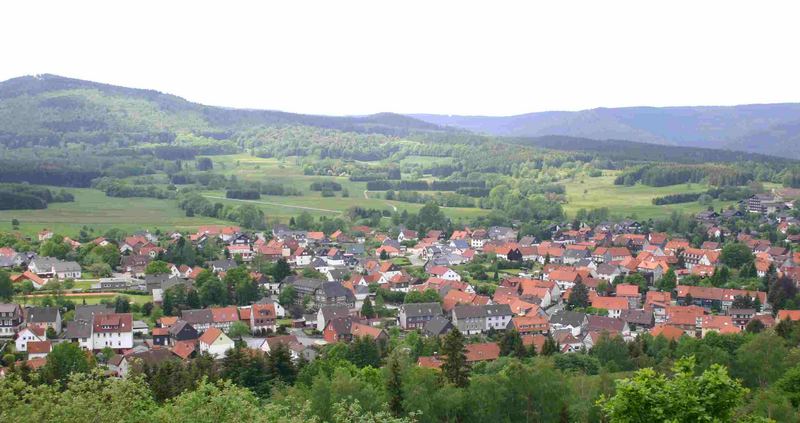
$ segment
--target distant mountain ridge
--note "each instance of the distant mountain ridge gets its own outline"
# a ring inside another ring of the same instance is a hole
[[[657,144],[728,149],[783,156],[800,157],[800,103],[782,103],[778,104],[758,104],[733,106],[599,108],[574,112],[556,111],[501,117],[475,116],[456,116],[425,114],[410,114],[409,116],[435,124],[498,136],[529,137],[556,135],[597,139],[620,139]]]
[[[58,142],[78,136],[85,138],[88,132],[103,138],[113,137],[115,133],[130,134],[142,139],[167,136],[178,131],[189,131],[221,137],[236,129],[261,125],[291,124],[312,126],[347,131],[403,135],[413,131],[443,131],[443,127],[400,114],[388,113],[346,117],[310,115],[268,110],[238,109],[208,106],[186,100],[180,97],[153,90],[130,88],[48,74],[33,76],[24,76],[0,82],[0,142],[19,139],[37,142],[43,139]]]

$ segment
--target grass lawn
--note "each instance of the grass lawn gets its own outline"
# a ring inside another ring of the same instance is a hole
[[[132,303],[141,305],[152,300],[152,295],[136,295],[121,293],[109,293],[108,295],[78,294],[71,294],[66,297],[78,305],[85,303],[88,305],[100,304],[104,300],[112,300],[119,295],[128,297]],[[37,296],[20,296],[16,297],[16,300],[23,304],[36,304],[41,298],[45,298],[45,296]]]
[[[710,187],[705,184],[685,184],[662,187],[652,187],[639,184],[632,186],[614,185],[615,174],[608,174],[600,177],[582,177],[571,180],[564,181],[568,202],[564,207],[568,215],[573,216],[581,208],[587,209],[604,207],[608,208],[612,216],[629,217],[635,217],[641,219],[655,218],[668,216],[673,210],[685,213],[696,213],[708,207],[695,202],[657,206],[652,204],[652,198],[679,193],[695,193],[707,191]],[[725,202],[714,200],[713,205],[716,209],[727,206],[736,202]]]
[[[11,220],[15,218],[21,222],[20,231],[32,236],[42,229],[47,228],[66,236],[77,236],[83,226],[87,226],[98,237],[110,228],[117,228],[130,232],[143,229],[180,230],[191,230],[205,224],[226,224],[227,222],[205,217],[186,217],[184,212],[178,208],[176,201],[147,198],[116,198],[108,197],[99,190],[85,188],[67,188],[75,197],[75,202],[50,204],[47,209],[37,210],[12,210],[0,211],[0,231],[11,231]]]

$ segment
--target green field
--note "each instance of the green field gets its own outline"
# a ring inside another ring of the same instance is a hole
[[[573,216],[581,208],[587,209],[603,207],[607,207],[612,216],[633,217],[644,219],[668,216],[673,210],[685,213],[696,213],[708,207],[695,202],[657,206],[652,204],[652,198],[679,193],[691,193],[704,192],[710,188],[705,184],[685,184],[662,187],[652,187],[639,184],[632,186],[614,185],[614,175],[609,174],[599,177],[583,177],[572,180],[564,181],[568,202],[564,207],[568,215]],[[716,209],[736,203],[713,200],[713,205]]]
[[[11,231],[11,220],[15,218],[21,222],[20,230],[27,235],[34,235],[45,227],[57,233],[75,237],[84,225],[94,230],[93,234],[101,235],[110,228],[118,228],[130,232],[143,229],[180,230],[190,230],[204,224],[226,222],[204,217],[186,217],[183,211],[178,208],[176,201],[147,198],[116,198],[108,197],[101,191],[90,189],[67,188],[75,197],[75,202],[50,204],[47,209],[37,210],[16,210],[0,211],[0,231]]]
[[[335,176],[304,175],[297,158],[291,157],[283,159],[254,157],[246,154],[213,156],[214,171],[230,176],[235,175],[241,180],[279,183],[286,186],[291,186],[303,192],[303,196],[271,196],[263,195],[260,200],[251,201],[231,200],[225,199],[225,191],[207,191],[203,193],[216,202],[235,205],[246,203],[257,205],[269,218],[284,221],[305,211],[317,216],[334,216],[354,206],[358,206],[366,208],[407,210],[414,213],[421,208],[421,204],[408,203],[396,201],[387,201],[376,197],[384,193],[366,192],[366,182],[352,182],[347,177]],[[334,197],[322,197],[321,193],[309,189],[312,182],[330,180],[342,185],[349,193],[349,197],[342,197],[342,192],[336,192]],[[475,208],[443,208],[444,212],[453,219],[470,219],[488,213],[488,211]],[[436,158],[429,158],[432,163],[442,159]]]
[[[130,302],[141,305],[152,300],[152,295],[135,295],[124,293],[114,293],[107,295],[68,295],[66,298],[72,301],[76,304],[83,304],[85,299],[85,304],[90,305],[98,304],[105,300],[112,300],[118,296],[124,296],[129,298]],[[24,304],[37,304],[37,298],[43,298],[45,297],[34,297],[19,296],[14,300]]]
[[[366,193],[366,182],[352,182],[346,177],[304,175],[302,169],[295,158],[281,159],[252,157],[247,154],[212,156],[215,167],[214,171],[230,176],[235,175],[241,180],[272,182],[294,187],[303,192],[303,196],[262,196],[262,200],[246,201],[225,199],[225,191],[208,191],[203,193],[213,201],[236,206],[247,203],[256,205],[263,210],[269,221],[287,222],[290,218],[306,211],[315,216],[336,216],[353,206],[391,210],[395,207],[399,210],[418,211],[423,205],[379,199],[377,193]],[[67,188],[75,197],[75,203],[51,203],[46,210],[12,210],[0,211],[0,231],[10,231],[12,219],[20,220],[20,232],[33,237],[39,231],[46,228],[63,235],[75,237],[84,226],[90,230],[90,234],[99,236],[109,229],[117,228],[130,232],[145,229],[153,231],[185,230],[190,231],[204,224],[230,224],[230,222],[200,216],[186,217],[175,201],[149,198],[119,198],[107,197],[102,191],[86,188]],[[349,197],[343,198],[338,191],[335,197],[322,197],[320,192],[311,191],[309,187],[313,181],[334,180],[349,191]],[[489,212],[475,208],[443,208],[444,212],[454,220],[467,220]]]

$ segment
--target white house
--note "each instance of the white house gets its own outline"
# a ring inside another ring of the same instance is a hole
[[[493,304],[483,306],[486,314],[486,330],[494,329],[497,330],[505,330],[513,318],[514,314],[508,304]]]
[[[45,330],[40,327],[25,327],[18,332],[17,337],[15,341],[16,347],[17,352],[26,352],[28,342],[42,341],[46,340]]]
[[[113,314],[97,315],[93,315],[92,334],[92,350],[99,350],[108,347],[114,349],[129,349],[133,347],[133,321],[132,314],[128,313],[111,313]]]
[[[433,266],[429,268],[428,273],[439,278],[447,280],[456,281],[460,281],[461,277],[458,273],[451,269],[445,266]]]
[[[235,347],[233,340],[218,328],[212,327],[207,330],[199,339],[199,348],[201,353],[206,352],[215,358],[220,359],[224,357],[226,352]]]

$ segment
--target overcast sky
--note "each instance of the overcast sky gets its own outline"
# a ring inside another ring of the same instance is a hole
[[[800,101],[799,2],[671,1],[607,1],[479,2],[453,1],[303,1],[249,2],[105,1],[91,2],[38,0],[0,3],[0,55],[0,80],[28,74],[47,73],[167,92],[210,105],[341,115],[380,112],[503,115],[540,111],[643,105],[722,105]]]

